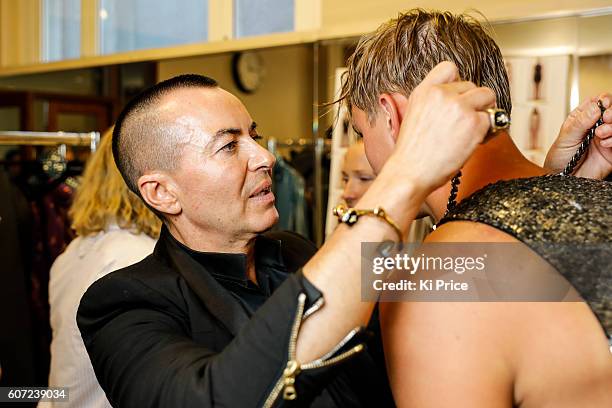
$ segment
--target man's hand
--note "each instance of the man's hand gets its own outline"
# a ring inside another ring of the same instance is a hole
[[[495,104],[495,96],[491,90],[477,87],[469,82],[458,82],[458,71],[455,65],[449,62],[443,62],[434,68],[425,79],[413,92],[407,103],[395,148],[375,180],[358,202],[358,208],[369,208],[382,207],[402,231],[406,231],[418,213],[426,196],[445,183],[458,171],[487,133],[489,126],[488,114],[480,111]],[[297,346],[297,360],[303,362],[318,358],[326,353],[356,327],[367,325],[375,304],[374,299],[365,300],[362,296],[360,275],[362,256],[354,256],[360,253],[362,242],[380,242],[398,239],[395,230],[377,217],[360,217],[358,223],[352,226],[340,225],[328,239],[320,250],[303,268],[304,277],[323,292],[326,306],[303,322]]]
[[[389,160],[396,163],[396,168],[404,168],[412,180],[420,185],[426,190],[432,191],[446,183],[465,163],[488,132],[490,126],[489,115],[483,110],[495,106],[495,94],[491,89],[477,86],[470,82],[460,81],[457,67],[452,62],[442,62],[436,66],[410,95],[394,152]]]
[[[548,152],[544,166],[548,169],[558,172],[562,171],[576,151],[588,131],[600,118],[601,112],[596,102],[600,99],[606,110],[603,116],[604,124],[596,129],[595,136],[582,162],[575,172],[576,176],[602,179],[608,176],[612,171],[612,94],[604,93],[597,97],[591,98],[585,101],[577,108],[573,110],[563,124],[556,140]]]

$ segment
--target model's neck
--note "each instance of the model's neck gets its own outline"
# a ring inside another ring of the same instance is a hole
[[[508,133],[503,132],[478,147],[463,168],[457,196],[457,203],[487,185],[502,180],[529,177],[547,174],[546,170],[525,158],[513,141]],[[432,209],[434,217],[438,220],[443,216],[446,209],[451,184],[450,182],[434,192],[427,200],[428,205]]]
[[[248,234],[244,236],[231,236],[218,233],[220,232],[206,231],[204,232],[189,225],[184,225],[178,220],[174,220],[178,222],[171,222],[167,223],[169,232],[181,243],[194,251],[205,252],[244,254],[247,256],[247,272],[249,279],[256,283],[255,258],[255,240],[258,234]]]

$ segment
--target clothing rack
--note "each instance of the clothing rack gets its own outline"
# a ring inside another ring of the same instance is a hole
[[[82,146],[89,147],[92,152],[95,151],[100,141],[100,132],[94,132],[81,133],[73,132],[46,132],[24,131],[0,131],[0,145],[26,145],[49,146],[65,145],[76,146]]]
[[[271,136],[267,141],[267,149],[275,155],[278,148],[310,146],[314,146],[314,173],[315,177],[314,194],[314,199],[315,207],[313,212],[314,224],[313,232],[314,234],[314,240],[317,245],[321,245],[323,241],[323,233],[324,229],[323,222],[323,188],[322,173],[321,169],[323,157],[325,150],[330,150],[331,144],[331,140],[320,138],[311,138],[287,139],[279,140]]]

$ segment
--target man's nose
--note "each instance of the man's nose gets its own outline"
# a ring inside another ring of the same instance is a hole
[[[255,141],[253,141],[253,147],[250,152],[249,163],[249,170],[254,171],[261,169],[272,169],[276,161],[275,156],[265,148],[260,145]]]

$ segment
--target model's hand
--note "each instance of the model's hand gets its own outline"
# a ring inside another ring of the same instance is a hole
[[[546,156],[545,167],[559,173],[566,166],[591,127],[600,119],[601,112],[596,101],[601,100],[606,110],[603,116],[604,124],[596,129],[595,136],[584,158],[577,168],[575,174],[577,176],[602,179],[608,176],[612,171],[612,94],[604,93],[596,97],[591,98],[585,101],[577,108],[573,110],[563,124],[556,140]]]
[[[423,189],[430,192],[443,185],[461,168],[485,137],[490,127],[489,115],[483,110],[495,106],[495,94],[491,89],[477,86],[470,82],[460,81],[457,67],[452,62],[442,62],[436,66],[410,95],[394,152],[389,160],[395,171],[400,171]]]

